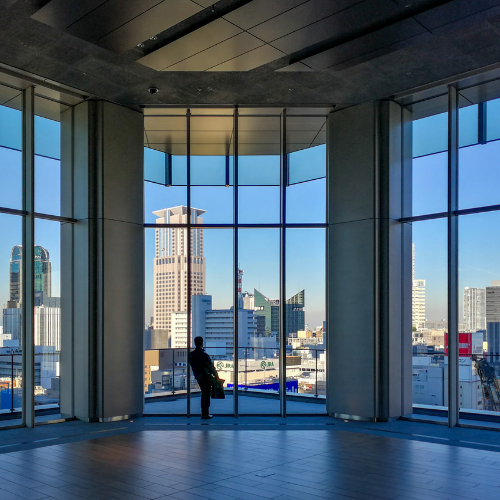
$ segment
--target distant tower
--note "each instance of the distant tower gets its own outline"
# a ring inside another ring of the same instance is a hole
[[[155,228],[154,290],[154,308],[153,325],[155,330],[167,330],[170,334],[171,328],[171,316],[173,312],[187,311],[188,306],[187,285],[187,261],[188,257],[187,238],[187,229],[182,227],[168,228]],[[205,260],[203,252],[203,228],[191,229],[191,295],[205,295]],[[156,224],[188,224],[188,209],[185,205],[159,210],[152,213],[158,217]],[[206,211],[191,207],[191,223],[203,224],[201,215]]]
[[[486,288],[486,314],[488,354],[490,357],[487,361],[500,362],[500,280],[495,280],[491,282],[491,286]]]
[[[466,287],[464,288],[463,305],[464,332],[474,332],[478,330],[486,330],[486,289]]]
[[[425,280],[419,279],[415,279],[415,245],[412,243],[412,326],[418,330],[423,328],[426,319],[425,310]]]
[[[51,297],[51,265],[49,252],[44,248],[40,246],[35,246],[34,251],[34,256],[35,260],[34,267],[34,286],[35,292],[42,293],[44,297]],[[9,275],[10,301],[20,303],[22,296],[22,281],[21,277],[22,267],[22,246],[16,246],[12,248],[9,270]]]

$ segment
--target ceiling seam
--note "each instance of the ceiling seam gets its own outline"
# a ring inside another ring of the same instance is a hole
[[[109,0],[104,0],[103,2],[86,13],[76,20],[71,23],[67,26],[66,25],[66,29],[68,29],[82,19],[93,12],[98,9],[105,4],[109,2]]]
[[[141,13],[133,17],[126,22],[117,27],[116,28],[97,39],[95,42],[96,43],[100,41],[104,38],[108,36],[124,26],[128,24],[134,20],[140,17],[151,10],[155,8],[166,0],[161,0],[156,4],[147,9]],[[158,34],[155,33],[153,36]]]

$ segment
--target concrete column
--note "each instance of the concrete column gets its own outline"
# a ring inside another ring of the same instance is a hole
[[[372,102],[332,113],[328,122],[328,165],[329,227],[327,258],[328,309],[327,313],[328,379],[327,410],[332,416],[365,420],[388,420],[411,412],[411,228],[398,222],[404,211],[402,191],[411,189],[411,118],[408,113],[393,102]]]
[[[79,220],[76,224],[62,226],[61,276],[62,327],[61,340],[61,413],[90,421],[104,421],[128,417],[143,413],[144,248],[143,215],[143,114],[106,102],[88,101],[62,113],[62,212]]]

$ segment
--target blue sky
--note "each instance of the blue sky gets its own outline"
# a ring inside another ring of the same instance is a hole
[[[288,231],[287,252],[287,298],[306,288],[306,321],[312,329],[320,325],[325,318],[325,229],[294,229]],[[280,219],[280,168],[279,157],[265,156],[250,156],[239,159],[240,182],[270,184],[277,185],[266,185],[240,186],[239,191],[239,220],[243,223],[278,223]],[[239,263],[244,272],[243,279],[243,290],[253,293],[254,287],[273,300],[279,297],[279,230],[271,228],[239,229]],[[204,229],[206,268],[206,293],[213,295],[213,308],[230,308],[233,303],[233,279],[232,275],[233,257],[233,233],[231,229]],[[294,223],[325,222],[325,178],[294,184],[288,188],[287,220]],[[222,186],[194,186],[191,190],[191,205],[206,211],[203,218],[204,223],[233,223],[233,187]],[[173,186],[167,187],[145,182],[145,216],[147,223],[157,220],[152,211],[186,203],[187,191],[185,186]],[[292,180],[301,181],[307,178],[304,172],[309,164],[312,176],[325,175],[325,146],[290,155]],[[211,178],[205,175],[204,170],[213,174],[222,185],[225,181],[225,157],[192,157],[196,173],[193,182],[206,182]],[[148,229],[146,235],[146,319],[150,319],[153,309],[153,296],[154,229]],[[157,180],[165,178],[161,172],[165,160],[157,152],[146,151],[146,173]],[[182,182],[186,162],[181,158],[173,158],[173,175]]]
[[[413,160],[413,214],[418,215],[446,210],[446,113],[414,122],[414,153],[426,155]],[[500,101],[488,102],[488,140],[495,140],[484,145],[472,145],[460,149],[460,209],[481,205],[500,204],[500,171],[498,167],[500,149]],[[324,258],[325,236],[323,229],[289,230],[287,250],[287,297],[306,288],[306,321],[313,327],[320,324],[324,317]],[[460,217],[460,233],[459,286],[484,287],[500,277],[500,213],[488,213]],[[446,220],[435,220],[413,223],[413,240],[416,246],[416,278],[426,279],[426,307],[428,320],[446,317]],[[254,287],[271,298],[277,298],[279,293],[279,237],[277,229],[248,229],[240,231],[240,265],[244,269],[243,288],[252,292]],[[36,117],[36,211],[60,214],[59,123]],[[21,144],[21,124],[19,111],[0,106],[0,207],[21,208],[21,154],[17,149]],[[214,296],[214,307],[223,308],[232,305],[232,230],[207,230],[205,234],[205,253],[207,264],[207,291]],[[289,186],[287,218],[288,222],[325,222],[325,180],[320,179]],[[275,185],[265,186],[242,186],[239,192],[241,222],[262,223],[279,222],[279,188]],[[192,188],[192,205],[207,210],[203,218],[206,223],[232,223],[233,187],[215,186],[197,186]],[[19,217],[0,214],[0,302],[2,306],[8,299],[8,264],[12,247],[21,243],[21,222]],[[279,180],[279,164],[276,157],[243,157],[240,161],[240,178],[249,183],[277,184]],[[145,217],[147,222],[154,222],[153,210],[186,203],[186,188],[182,186],[167,187],[145,182]],[[59,291],[59,223],[39,220],[36,225],[36,242],[49,250],[52,263],[54,296]],[[303,181],[308,172],[314,177],[324,173],[324,147],[291,154],[291,181]],[[197,157],[192,160],[195,179],[201,183],[215,175],[219,182],[224,172],[223,157]],[[460,142],[462,146],[477,142],[477,106],[471,106],[460,111]],[[152,281],[154,250],[154,229],[146,231],[146,318],[152,314]],[[157,171],[164,159],[158,152],[145,151],[149,173]],[[178,157],[174,159],[174,181],[181,182],[185,174],[185,159]]]

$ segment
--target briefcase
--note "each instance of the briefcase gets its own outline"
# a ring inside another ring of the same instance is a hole
[[[212,399],[225,399],[224,384],[224,379],[217,378],[213,378],[212,380],[211,395]]]

